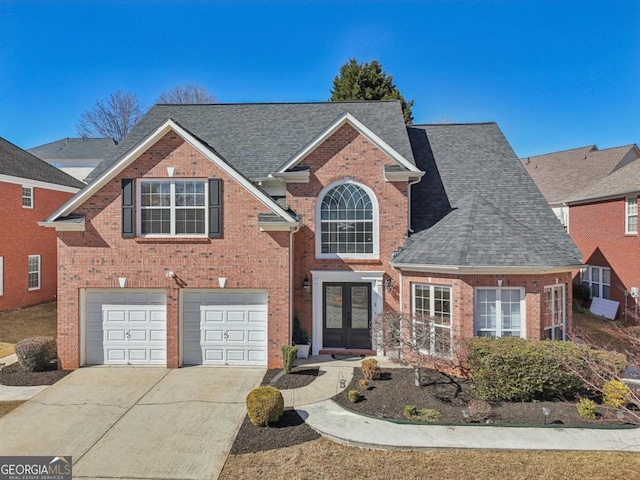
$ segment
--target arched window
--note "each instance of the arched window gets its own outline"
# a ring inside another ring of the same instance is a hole
[[[377,241],[377,205],[372,191],[366,187],[347,181],[327,189],[319,202],[319,242],[318,256],[328,258],[339,256],[370,257],[378,254]]]

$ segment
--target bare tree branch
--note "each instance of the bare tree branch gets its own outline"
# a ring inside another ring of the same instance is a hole
[[[93,110],[88,110],[82,113],[76,129],[79,136],[92,138],[112,138],[119,143],[122,139],[133,127],[145,113],[138,99],[137,95],[123,90],[118,90],[110,95],[108,101],[96,100]]]
[[[199,85],[189,84],[179,85],[162,93],[157,99],[156,103],[173,104],[203,104],[216,103],[217,99],[215,95],[209,93],[205,87]]]

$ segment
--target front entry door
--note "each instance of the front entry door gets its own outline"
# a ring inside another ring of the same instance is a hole
[[[371,337],[370,333],[371,319],[371,283],[323,283],[323,348],[371,349]]]

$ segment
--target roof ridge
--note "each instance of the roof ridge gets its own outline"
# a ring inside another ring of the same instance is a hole
[[[493,125],[498,123],[495,121],[488,121],[484,122],[452,122],[432,123],[428,123],[412,124],[406,126],[408,127],[412,127],[435,126],[458,126],[481,125]]]
[[[368,103],[374,104],[379,103],[397,103],[401,100],[393,99],[382,99],[378,100],[361,100],[327,101],[287,102],[235,102],[225,103],[221,102],[211,103],[184,103],[180,104],[170,103],[157,103],[152,106],[193,106],[203,107],[212,106],[242,106],[271,105],[318,105],[330,103],[342,104],[351,103],[359,103],[357,104]]]
[[[594,144],[590,145],[579,147],[561,150],[540,154],[521,157],[520,156],[520,160],[523,161],[526,159],[532,159],[538,157],[553,155],[563,153],[580,150],[588,148],[592,151],[595,149],[595,151],[599,151],[598,147]]]

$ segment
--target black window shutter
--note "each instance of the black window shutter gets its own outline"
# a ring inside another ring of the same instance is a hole
[[[221,179],[215,179],[209,179],[209,238],[222,238],[222,184]]]
[[[122,184],[122,238],[131,238],[135,237],[134,220],[134,211],[135,207],[134,200],[134,179],[122,179],[121,186]]]

